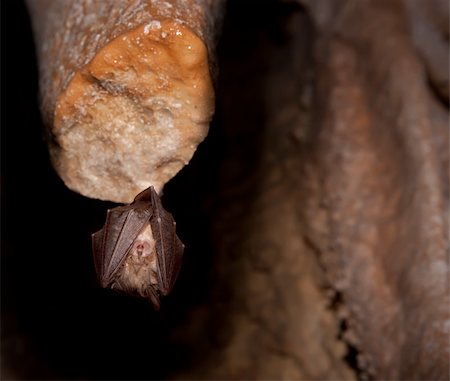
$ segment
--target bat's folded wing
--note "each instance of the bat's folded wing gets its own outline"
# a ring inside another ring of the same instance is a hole
[[[105,287],[109,285],[113,280],[122,263],[126,257],[134,241],[145,225],[149,220],[151,213],[149,210],[137,209],[128,206],[113,209],[108,211],[105,226],[99,233],[94,234],[93,240],[94,248],[99,247],[98,251],[94,252],[95,262],[99,266],[101,283]]]
[[[99,281],[101,281],[101,277],[103,265],[102,251],[103,241],[103,236],[104,230],[102,229],[91,235],[93,236],[92,237],[92,248],[95,270]]]
[[[154,236],[158,263],[158,275],[159,289],[162,295],[167,295],[172,289],[179,272],[181,266],[184,246],[176,234],[175,222],[171,214],[166,211],[162,206],[160,198],[153,194],[152,201],[153,207],[155,211],[150,221],[153,235]]]
[[[178,276],[182,263],[182,259],[184,251],[184,245],[178,237],[174,228],[173,230],[172,247],[171,251],[172,257],[170,260],[170,265],[171,269],[169,273],[169,276],[167,280],[169,287],[164,295],[167,295],[172,289]]]
[[[137,195],[134,200],[133,203],[142,202],[151,203],[152,201],[152,197],[154,197],[154,195],[157,195],[155,191],[153,186],[150,186],[150,187],[144,190]]]

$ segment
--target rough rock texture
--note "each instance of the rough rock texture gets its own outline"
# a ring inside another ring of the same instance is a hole
[[[433,76],[412,38],[414,22],[402,3],[389,1],[313,1],[305,4],[315,28],[308,29],[308,18],[299,13],[278,23],[287,27],[267,31],[262,25],[253,37],[242,40],[248,51],[238,51],[222,63],[227,76],[219,97],[219,116],[226,129],[221,138],[227,141],[224,149],[231,156],[221,169],[220,197],[213,221],[212,241],[215,249],[215,287],[212,298],[213,312],[200,310],[191,321],[208,320],[219,334],[213,337],[209,360],[181,374],[181,378],[198,377],[217,379],[400,379],[443,380],[449,377],[448,153],[448,109],[427,80]],[[314,59],[308,63],[308,43],[312,44]],[[261,16],[261,25],[269,22]]]
[[[449,99],[449,56],[448,52],[449,36],[449,2],[445,0],[433,0],[429,1],[413,0],[403,2],[407,11],[408,22],[412,40],[418,51],[425,63],[428,75],[435,91],[448,103]]]
[[[200,0],[180,1],[138,0],[101,1],[29,0],[29,5],[35,30],[40,70],[42,109],[45,121],[49,128],[49,147],[53,165],[68,187],[86,196],[119,202],[130,202],[137,193],[150,185],[160,190],[191,158],[197,146],[206,136],[214,108],[214,94],[211,74],[218,22],[222,12],[223,1]]]
[[[340,338],[340,321],[335,315],[333,296],[315,252],[304,238],[300,212],[303,201],[299,186],[303,180],[302,167],[306,138],[313,127],[310,121],[314,80],[311,52],[314,33],[307,14],[298,7],[272,3],[259,10],[259,17],[248,28],[248,19],[253,12],[251,3],[245,7],[235,3],[229,11],[221,48],[217,119],[219,123],[220,152],[226,157],[220,166],[218,192],[213,198],[210,239],[214,252],[209,305],[194,308],[177,334],[187,346],[196,341],[192,351],[197,354],[198,362],[186,369],[174,373],[175,379],[225,379],[350,380],[355,379],[355,373],[344,360],[348,349]],[[206,330],[209,341],[203,344],[199,339]]]
[[[448,35],[448,27],[438,28],[441,11],[415,13],[410,0],[307,1],[301,2],[269,0],[229,0],[219,57],[220,67],[217,96],[217,113],[207,138],[188,165],[164,187],[163,204],[177,220],[177,232],[187,246],[179,279],[157,315],[148,303],[99,290],[92,265],[90,234],[104,222],[105,204],[66,190],[49,167],[35,127],[39,121],[33,102],[32,56],[16,59],[26,44],[5,39],[6,71],[17,75],[6,76],[10,121],[2,132],[2,217],[9,223],[2,224],[2,377],[21,379],[232,379],[347,380],[358,379],[391,380],[449,380],[448,294],[449,107],[437,75],[438,61],[416,37],[417,20],[425,17],[432,30],[441,32],[427,35],[433,43]],[[23,240],[24,216],[30,215],[30,195],[39,202],[33,203],[33,215],[50,217],[45,224],[36,222]],[[414,3],[426,9],[439,9],[439,0]]]
[[[342,295],[341,313],[350,327],[343,338],[359,350],[359,366],[366,373],[378,379],[447,379],[449,375],[449,307],[448,220],[449,204],[448,179],[448,111],[427,83],[427,77],[436,78],[437,69],[425,70],[434,59],[440,68],[440,54],[429,56],[425,66],[421,62],[422,50],[415,50],[410,33],[415,36],[416,20],[408,18],[402,3],[377,1],[335,3],[317,1],[308,3],[317,28],[316,63],[315,131],[310,143],[312,154],[306,166],[307,174],[303,182],[305,195],[304,212],[306,235],[316,249],[332,286]],[[448,89],[448,82],[437,81]],[[445,53],[448,63],[448,38]],[[441,48],[441,38],[437,38],[437,46]]]

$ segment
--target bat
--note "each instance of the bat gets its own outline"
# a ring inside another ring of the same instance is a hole
[[[152,302],[156,309],[160,309],[160,296],[165,296],[169,294],[173,287],[180,270],[184,248],[183,244],[176,234],[176,224],[171,214],[164,209],[160,199],[152,186],[137,195],[131,204],[114,208],[107,211],[106,221],[102,229],[92,235],[93,258],[96,272],[100,283],[103,288],[109,288],[129,294],[147,298]]]

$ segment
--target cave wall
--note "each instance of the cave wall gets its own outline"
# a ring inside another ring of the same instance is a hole
[[[43,127],[38,113],[36,63],[25,6],[12,0],[4,4],[22,27],[18,44],[5,37],[5,83],[9,96],[3,99],[2,160],[2,377],[9,379],[320,379],[449,379],[448,178],[448,3],[436,1],[229,1],[217,57],[219,65],[216,112],[208,136],[191,161],[164,189],[163,204],[176,217],[178,233],[187,247],[178,283],[158,314],[147,303],[98,289],[90,253],[90,234],[101,226],[108,203],[91,200],[68,190],[53,171],[40,131]],[[32,202],[34,216],[47,215],[50,223],[32,221],[24,241],[24,221]]]

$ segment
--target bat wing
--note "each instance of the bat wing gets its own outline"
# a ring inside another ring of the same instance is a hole
[[[103,287],[107,287],[113,280],[123,261],[124,260],[137,236],[151,217],[151,210],[148,208],[138,208],[131,205],[108,210],[106,221],[103,229],[93,235],[94,260],[101,283]]]
[[[157,194],[156,193],[153,187],[154,186],[150,186],[150,187],[139,193],[135,198],[133,202],[134,203],[142,202],[151,203],[152,201],[153,194]]]
[[[104,229],[102,229],[97,232],[93,234],[92,235],[92,248],[95,270],[98,278],[101,280],[101,277],[103,265],[102,252]]]
[[[152,187],[151,190],[152,203],[154,212],[151,218],[150,223],[155,241],[158,264],[158,283],[159,289],[162,295],[167,295],[172,289],[179,272],[181,265],[184,246],[176,234],[175,222],[171,214],[164,209],[158,196]]]

